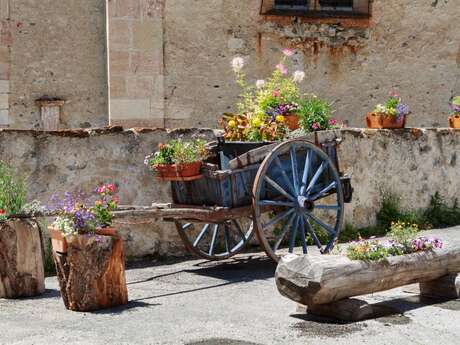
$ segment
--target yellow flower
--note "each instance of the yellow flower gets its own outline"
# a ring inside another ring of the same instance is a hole
[[[277,115],[275,119],[276,121],[277,122],[282,123],[286,120],[285,119],[283,115]]]
[[[260,127],[262,125],[262,121],[260,119],[256,118],[252,120],[252,125],[255,127]]]
[[[236,126],[236,122],[234,120],[230,120],[228,123],[228,126],[231,128],[235,128]]]

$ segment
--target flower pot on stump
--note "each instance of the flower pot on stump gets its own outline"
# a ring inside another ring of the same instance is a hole
[[[37,296],[45,292],[44,278],[43,255],[40,230],[36,222],[32,220],[19,219],[0,222],[0,298],[16,298]]]
[[[49,231],[52,238],[53,254],[62,297],[66,308],[70,310],[84,312],[91,311],[123,305],[128,303],[128,296],[125,277],[124,248],[123,240],[117,235],[115,230],[110,228],[98,229],[96,234],[78,235],[65,238],[59,230],[50,227]]]
[[[449,127],[452,128],[456,129],[460,129],[460,114],[456,114],[449,117]]]

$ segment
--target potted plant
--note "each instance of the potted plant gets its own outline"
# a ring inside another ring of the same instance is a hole
[[[452,114],[449,118],[449,127],[452,128],[460,129],[460,96],[455,96],[452,100],[450,104],[452,110]]]
[[[283,139],[287,134],[289,130],[296,130],[299,126],[299,121],[297,113],[300,96],[299,85],[305,78],[305,72],[298,70],[290,74],[287,65],[288,58],[292,57],[294,53],[291,49],[284,49],[282,58],[269,78],[265,80],[261,79],[252,84],[247,83],[243,68],[245,63],[243,58],[235,57],[232,62],[232,66],[235,73],[237,83],[241,88],[240,101],[237,105],[238,115],[225,115],[222,122],[225,132],[224,136],[226,140],[247,142],[274,141]]]
[[[165,144],[159,143],[157,151],[145,157],[144,163],[152,169],[159,178],[166,180],[191,179],[200,176],[200,170],[202,165],[202,161],[207,158],[206,142],[200,138],[188,141],[182,140],[173,140]]]
[[[118,198],[115,194],[117,189],[113,183],[98,187],[95,191],[95,201],[87,200],[80,194],[65,193],[63,200],[59,201],[51,209],[59,214],[49,228],[50,235],[52,239],[53,255],[63,300],[67,309],[77,311],[91,311],[126,304],[128,300],[126,284],[123,241],[112,226],[112,212],[117,208]]]
[[[379,104],[375,107],[374,111],[367,114],[366,117],[366,123],[368,128],[381,129],[386,129],[405,128],[406,118],[410,113],[410,110],[408,105],[402,102],[401,96],[395,91],[391,91],[388,98],[387,102],[383,105]]]
[[[36,296],[42,294],[45,290],[43,256],[39,223],[31,216],[38,208],[31,209],[30,204],[26,204],[27,193],[25,180],[18,171],[5,162],[0,161],[0,298],[16,298]]]
[[[300,126],[304,132],[312,132],[322,130],[326,130],[331,129],[338,128],[338,123],[336,119],[332,117],[333,112],[332,105],[328,102],[324,100],[319,98],[315,95],[309,95],[309,96],[299,101],[299,104],[297,112],[299,116],[300,120]]]

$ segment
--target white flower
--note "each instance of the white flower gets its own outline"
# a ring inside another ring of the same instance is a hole
[[[243,68],[245,63],[243,58],[239,57],[234,57],[232,61],[232,67],[235,72],[240,72],[242,68]]]
[[[303,81],[305,77],[305,72],[298,70],[293,73],[293,80],[294,82],[298,82],[299,83]]]
[[[258,89],[263,88],[265,84],[265,80],[257,80],[256,82],[256,86]]]
[[[386,106],[381,104],[377,104],[376,109],[375,107],[375,112],[378,113],[386,113],[387,111],[387,110]]]

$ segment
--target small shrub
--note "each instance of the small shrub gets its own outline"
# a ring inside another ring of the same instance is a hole
[[[455,198],[452,208],[444,202],[438,192],[437,192],[432,196],[429,207],[424,211],[424,217],[433,227],[438,228],[448,227],[458,225],[460,224],[460,208],[458,204],[458,200]]]
[[[27,192],[26,191],[25,179],[12,167],[3,161],[0,161],[0,217],[4,218],[11,215],[20,213],[26,201]]]

